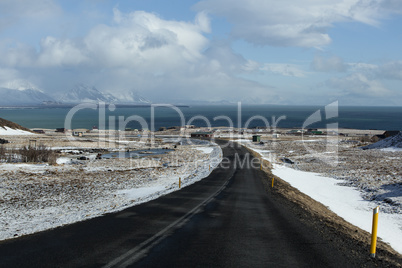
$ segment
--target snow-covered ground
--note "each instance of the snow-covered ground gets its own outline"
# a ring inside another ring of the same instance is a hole
[[[221,148],[215,144],[210,145],[182,146],[167,154],[137,159],[126,158],[118,159],[108,159],[79,161],[75,155],[67,155],[59,158],[57,166],[30,164],[0,164],[0,239],[2,240],[36,232],[91,218],[119,210],[154,199],[179,189],[179,177],[183,188],[206,177],[221,162],[222,156]],[[93,154],[86,154],[91,159],[95,158]]]
[[[30,132],[19,129],[15,129],[5,126],[4,127],[0,127],[0,135],[10,136],[19,135],[35,135],[35,134]]]
[[[273,174],[288,182],[294,187],[321,203],[346,220],[362,229],[371,233],[372,217],[372,210],[378,205],[380,205],[380,210],[378,236],[385,242],[389,243],[398,252],[402,253],[402,214],[399,212],[393,214],[391,209],[382,210],[383,205],[389,209],[389,204],[375,200],[370,201],[363,198],[364,192],[361,187],[358,188],[350,184],[348,179],[334,178],[322,175],[327,171],[320,173],[298,170],[296,165],[283,164],[279,159],[284,154],[279,154],[272,150],[263,149],[258,145],[252,143],[248,140],[236,140],[239,142],[258,153],[265,159],[273,163]],[[402,188],[400,185],[392,194],[401,197]],[[368,182],[360,182],[361,184],[370,183],[370,179]],[[277,145],[278,149],[284,146]],[[315,171],[320,172],[320,168]],[[400,160],[400,156],[396,156]],[[343,171],[348,173],[348,170]]]
[[[359,192],[355,188],[339,185],[340,181],[332,178],[322,176],[316,173],[297,170],[281,165],[275,164],[272,170],[273,174],[288,182],[294,187],[319,202],[325,205],[334,212],[346,220],[362,229],[371,233],[372,221],[372,209],[376,207],[375,203],[363,200]],[[402,214],[393,214],[383,213],[380,208],[378,234],[384,241],[389,243],[398,252],[402,253]]]
[[[365,149],[385,149],[398,150],[402,150],[402,132],[399,132],[399,134],[392,136],[386,138],[375,143],[362,147]]]

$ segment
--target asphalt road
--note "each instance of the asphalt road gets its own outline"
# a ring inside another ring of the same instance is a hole
[[[327,239],[322,238],[314,229],[305,224],[288,208],[288,204],[272,196],[264,187],[262,180],[266,175],[258,168],[248,167],[253,158],[244,148],[231,146],[223,149],[224,156],[231,161],[227,166],[216,168],[208,178],[170,194],[149,202],[125,210],[82,222],[7,241],[0,242],[0,267],[231,267],[351,267],[350,257],[341,252]]]

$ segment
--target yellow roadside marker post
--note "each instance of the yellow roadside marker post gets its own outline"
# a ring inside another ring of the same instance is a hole
[[[179,176],[179,188],[181,188],[181,178]]]
[[[274,176],[272,179],[272,187],[271,185],[272,189],[274,185]]]
[[[375,258],[376,249],[377,237],[378,220],[379,212],[379,206],[378,206],[374,209],[373,210],[373,217],[372,230],[371,245],[370,252],[370,256],[371,258]]]

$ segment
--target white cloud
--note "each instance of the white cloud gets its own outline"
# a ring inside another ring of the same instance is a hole
[[[6,41],[0,41],[0,64],[4,66],[12,67],[16,67],[18,66],[22,67],[31,66],[35,64],[36,52],[34,48],[25,44],[21,43],[17,43],[13,44]]]
[[[62,11],[60,7],[52,0],[34,0],[30,1],[22,0],[2,0],[0,3],[0,32],[6,28],[17,23],[21,20],[25,19],[40,20],[45,20],[51,17],[58,16]]]
[[[362,7],[358,1],[344,1],[331,5],[328,0],[291,2],[287,1],[260,1],[254,0],[242,5],[236,0],[228,4],[223,0],[216,0],[216,10],[203,9],[192,21],[166,20],[155,14],[142,11],[126,13],[114,8],[113,22],[106,24],[98,24],[87,31],[80,32],[80,37],[68,38],[64,35],[44,36],[36,47],[7,40],[0,41],[0,85],[17,85],[12,81],[31,81],[33,85],[38,85],[49,92],[68,89],[71,85],[81,82],[93,85],[102,90],[115,92],[135,89],[142,92],[145,96],[158,101],[170,101],[168,99],[239,100],[246,96],[256,96],[262,102],[273,102],[278,99],[283,103],[288,96],[300,90],[307,99],[315,92],[307,94],[303,88],[310,85],[307,79],[296,79],[293,85],[287,77],[303,78],[311,74],[306,66],[296,64],[276,63],[262,63],[250,60],[233,50],[229,41],[211,41],[206,37],[211,30],[210,19],[206,14],[210,12],[218,14],[217,10],[223,9],[222,5],[226,3],[228,17],[234,24],[233,33],[236,37],[243,38],[258,44],[286,46],[292,45],[308,47],[325,45],[331,42],[327,31],[335,22],[353,20],[375,25],[380,17],[371,6]],[[361,96],[365,95],[375,97],[389,94],[385,79],[402,79],[402,63],[397,61],[380,65],[364,63],[344,63],[341,57],[328,57],[320,55],[315,57],[311,64],[313,70],[321,72],[340,72],[347,71],[353,74],[343,78],[332,78],[325,84],[341,94]],[[262,72],[276,74],[275,78],[258,75]],[[210,2],[204,0],[200,5]],[[327,74],[315,74],[322,77]],[[276,89],[270,83],[276,83]],[[355,7],[351,8],[353,2]]]
[[[234,75],[245,72],[253,72],[259,70],[260,64],[254,61],[245,59],[243,56],[237,53],[233,50],[228,42],[217,41],[211,43],[208,48],[203,54],[206,61],[210,61],[209,64],[213,64],[211,66],[215,71],[218,69]]]
[[[264,66],[260,70],[265,71],[284,76],[300,77],[304,77],[306,74],[301,68],[300,66],[292,64],[264,64]]]
[[[77,66],[88,65],[105,68],[116,67],[123,67],[138,68],[138,70],[148,70],[154,68],[159,68],[169,71],[174,66],[182,66],[202,59],[203,50],[208,46],[209,42],[203,33],[210,31],[209,20],[205,13],[199,13],[193,22],[184,22],[164,20],[153,14],[140,11],[124,14],[115,8],[114,19],[116,26],[100,25],[95,27],[82,39],[63,39],[50,36],[43,38],[40,43],[40,50],[21,44],[6,44],[0,45],[0,62],[7,66],[26,67]]]
[[[354,0],[343,0],[339,1],[327,0],[313,1],[315,0],[284,0],[280,1],[272,0],[251,0],[246,2],[241,0],[203,0],[195,6],[196,9],[206,11],[221,16],[226,17],[233,25],[232,35],[236,38],[244,39],[252,43],[260,45],[283,46],[316,47],[321,47],[329,44],[331,41],[328,30],[334,23],[348,21],[355,21],[371,25],[378,25],[380,19],[390,14],[402,11],[402,1]]]
[[[18,71],[14,69],[8,68],[0,68],[0,85],[4,85],[6,82],[17,78],[19,75]]]
[[[126,13],[114,9],[113,24],[98,24],[81,38],[72,39],[49,36],[42,38],[38,49],[20,44],[5,44],[0,46],[0,64],[19,70],[23,73],[2,82],[8,85],[14,80],[25,76],[39,80],[41,86],[57,95],[57,91],[68,89],[71,85],[81,82],[93,85],[102,90],[114,92],[135,89],[143,92],[145,96],[162,101],[170,99],[239,99],[246,92],[259,92],[259,96],[270,98],[273,94],[269,87],[239,77],[239,74],[259,71],[260,63],[245,58],[231,49],[230,42],[218,41],[212,42],[204,35],[210,31],[209,19],[205,12],[198,13],[194,20],[189,22],[170,20],[165,20],[154,14],[141,11]]]
[[[402,61],[394,61],[383,64],[379,68],[379,76],[390,79],[402,80]]]
[[[371,73],[375,72],[378,70],[379,66],[375,64],[365,63],[362,62],[358,63],[347,63],[348,69],[353,72]]]
[[[332,88],[339,90],[342,94],[346,95],[350,95],[368,97],[383,97],[390,96],[391,91],[384,86],[380,81],[367,78],[366,76],[360,73],[355,73],[348,76],[339,78],[332,78],[327,80],[326,85]]]
[[[113,26],[100,25],[94,28],[86,37],[84,41],[86,48],[106,67],[141,67],[141,69],[156,68],[170,70],[173,66],[196,61],[202,58],[202,51],[207,46],[209,42],[207,38],[203,36],[203,33],[209,30],[209,21],[205,14],[199,14],[194,22],[186,22],[170,21],[164,20],[153,14],[141,11],[125,14],[116,9],[114,11],[114,19],[117,25]]]
[[[380,64],[358,63],[347,63],[351,71],[365,74],[376,78],[376,79],[387,80],[402,80],[402,61],[391,61]]]
[[[324,72],[342,72],[346,71],[347,67],[348,66],[344,63],[342,58],[335,56],[324,58],[326,57],[320,56],[315,56],[311,64],[311,68],[315,71]]]
[[[86,52],[84,48],[77,46],[73,41],[69,40],[60,40],[53,37],[45,37],[41,42],[41,52],[37,60],[37,66],[57,66],[74,65],[78,65],[82,63],[88,62],[88,58],[85,54]]]

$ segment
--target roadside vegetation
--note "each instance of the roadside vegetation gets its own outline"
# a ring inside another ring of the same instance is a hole
[[[19,162],[30,163],[41,163],[46,162],[50,164],[55,164],[57,157],[56,153],[52,150],[44,145],[34,146],[28,145],[30,146],[23,146],[19,148],[8,148],[1,144],[0,149],[0,162],[13,163]]]

